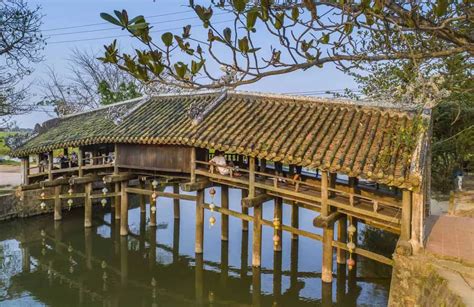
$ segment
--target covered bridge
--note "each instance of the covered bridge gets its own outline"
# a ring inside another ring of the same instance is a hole
[[[352,226],[357,220],[401,235],[401,241],[416,248],[422,245],[423,234],[422,230],[429,187],[429,144],[431,115],[430,110],[410,110],[352,101],[315,98],[225,90],[161,95],[140,98],[48,121],[41,127],[40,132],[12,153],[24,160],[24,188],[64,184],[66,178],[81,182],[81,178],[93,175],[114,178],[109,180],[116,183],[115,196],[123,196],[127,193],[142,193],[122,183],[133,177],[179,179],[184,190],[197,191],[197,223],[196,252],[202,252],[202,210],[207,208],[202,196],[203,190],[214,185],[243,189],[242,211],[238,214],[225,208],[227,200],[223,199],[220,207],[215,209],[225,215],[233,215],[242,218],[244,230],[249,221],[253,221],[255,246],[253,264],[259,266],[258,226],[265,225],[274,227],[277,234],[283,229],[298,235],[305,235],[328,242],[332,254],[332,247],[337,247],[338,253],[354,252],[376,259],[370,252],[346,247],[347,237],[345,230],[348,218]],[[306,233],[298,229],[298,206],[321,212],[314,224],[325,229],[323,236]],[[225,152],[229,174],[223,175],[209,161],[216,150]],[[266,221],[261,218],[261,204],[270,199],[275,199],[275,221]],[[294,208],[291,226],[279,225],[276,220],[281,220],[281,204],[283,200]],[[70,158],[61,163],[54,159],[58,149]],[[334,221],[338,221],[338,241],[332,241]],[[30,167],[31,157],[38,155],[40,164]],[[301,176],[293,178],[290,174],[298,172],[299,167],[304,167]],[[254,216],[248,216],[248,207],[254,207]],[[61,197],[57,196],[56,206],[61,206]],[[282,165],[283,172],[275,172],[275,168]],[[73,151],[77,154],[77,159],[70,159]],[[120,183],[125,191],[118,193]]]

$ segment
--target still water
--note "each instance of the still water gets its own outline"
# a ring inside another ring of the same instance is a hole
[[[64,212],[62,222],[54,222],[52,216],[48,215],[0,223],[0,305],[28,306],[35,305],[60,306],[170,306],[213,305],[312,306],[316,305],[354,306],[358,305],[383,306],[387,305],[391,268],[373,261],[359,257],[356,270],[348,272],[345,266],[334,264],[334,280],[332,285],[322,284],[320,277],[321,269],[321,243],[307,238],[292,240],[288,232],[283,235],[283,253],[273,253],[273,229],[263,226],[262,269],[251,268],[251,224],[248,232],[242,232],[240,220],[230,217],[229,243],[220,242],[220,218],[218,214],[206,211],[206,222],[213,213],[217,223],[212,227],[206,223],[204,257],[194,255],[195,215],[194,202],[180,201],[181,219],[173,219],[173,199],[158,199],[157,219],[159,224],[157,228],[148,228],[145,217],[149,215],[149,205],[145,216],[138,206],[138,198],[132,197],[129,214],[130,236],[120,237],[118,227],[109,208],[102,208],[100,204],[94,206],[93,228],[87,230],[83,226],[83,210],[79,208]],[[300,228],[311,231],[316,231],[312,224],[315,213],[300,208]],[[241,195],[239,190],[230,189],[230,208],[239,212]],[[273,206],[270,201],[264,205],[264,218],[272,220]],[[284,205],[284,223],[289,224],[290,208]],[[217,189],[216,202],[218,206],[220,197]],[[206,192],[206,202],[212,201]]]

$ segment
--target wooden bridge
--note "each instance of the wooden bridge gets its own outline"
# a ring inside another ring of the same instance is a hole
[[[390,265],[393,260],[357,246],[357,223],[362,223],[400,235],[397,252],[408,253],[423,247],[423,224],[427,203],[426,194],[429,188],[429,152],[430,122],[429,112],[400,111],[384,107],[358,105],[354,103],[272,95],[229,92],[218,92],[160,96],[129,101],[97,110],[70,116],[45,125],[44,130],[13,153],[22,158],[24,173],[23,197],[28,200],[28,191],[36,195],[35,201],[40,203],[53,202],[55,220],[61,219],[65,199],[69,206],[77,199],[84,200],[85,227],[91,227],[92,201],[97,200],[113,206],[115,219],[121,222],[120,235],[128,236],[128,194],[140,194],[143,211],[146,197],[151,200],[150,226],[156,226],[156,201],[161,197],[196,201],[196,254],[203,253],[204,209],[222,213],[222,240],[228,240],[228,215],[242,219],[242,230],[246,231],[251,221],[253,229],[252,266],[260,267],[262,226],[274,228],[274,251],[281,252],[282,231],[291,232],[294,239],[303,236],[323,242],[322,281],[332,282],[333,249],[336,249],[338,264],[348,263],[350,268],[355,265],[353,255],[359,255]],[[299,229],[299,207],[318,212],[314,225],[323,229],[323,235]],[[238,212],[229,209],[228,187],[243,189],[242,210]],[[274,172],[276,163],[288,165],[290,169],[299,166],[305,169],[298,180]],[[204,202],[204,193],[214,194],[213,186],[220,186],[222,198],[219,205]],[[275,204],[273,221],[262,219],[262,206],[272,199]],[[225,151],[228,165],[216,165],[209,161],[215,150]],[[73,150],[78,156],[55,166],[54,151],[60,149],[69,157]],[[291,225],[282,224],[282,204],[291,206]],[[38,155],[39,166],[30,167],[30,157],[33,153]],[[173,193],[164,193],[159,187],[174,185]],[[175,203],[175,217],[179,218],[179,204]],[[185,191],[197,194],[181,194],[178,184]],[[218,171],[223,168],[228,169],[227,176]],[[74,133],[63,135],[72,126]],[[253,207],[253,215],[249,215],[248,207]],[[409,137],[411,142],[403,143]]]

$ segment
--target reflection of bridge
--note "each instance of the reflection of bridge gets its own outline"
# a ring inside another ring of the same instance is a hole
[[[193,304],[195,299],[202,302],[228,303],[237,302],[269,305],[273,299],[278,304],[285,305],[298,299],[299,292],[303,287],[305,278],[321,278],[320,273],[308,272],[298,272],[298,253],[296,241],[292,240],[291,255],[291,268],[288,272],[281,269],[282,261],[282,253],[274,253],[274,270],[253,268],[250,275],[247,260],[248,235],[242,235],[241,268],[228,267],[228,243],[221,245],[221,262],[203,261],[202,254],[195,258],[179,255],[179,219],[174,222],[174,235],[172,247],[156,243],[156,232],[151,229],[145,230],[145,222],[142,214],[139,234],[130,233],[129,238],[119,236],[118,225],[101,220],[100,225],[105,225],[110,228],[111,238],[107,239],[95,234],[87,228],[83,236],[74,231],[79,221],[74,220],[63,225],[57,222],[54,227],[46,228],[41,237],[22,243],[24,272],[13,278],[15,287],[23,287],[46,302],[54,299],[48,296],[45,289],[39,289],[33,285],[43,285],[49,279],[56,292],[62,293],[62,288],[68,286],[77,289],[82,302],[101,301],[107,305],[128,302],[133,303],[133,298],[123,298],[125,292],[134,290],[143,298],[143,303],[150,304],[156,299],[180,303]],[[346,290],[345,266],[339,266],[335,277],[337,281],[337,302],[355,302],[358,294],[356,282],[367,282],[376,283],[382,279],[374,278],[355,277],[355,270],[350,272],[348,293]],[[261,274],[273,274],[273,295],[261,294]],[[167,266],[156,262],[157,248],[173,254],[173,262]],[[331,287],[323,287],[321,295],[323,304],[331,302]],[[289,288],[282,293],[282,279],[286,275],[289,279]],[[189,293],[184,289],[194,289],[195,293]],[[109,259],[105,266],[102,259]],[[33,268],[33,272],[28,274],[29,268]],[[258,290],[250,292],[250,288]],[[69,271],[73,266],[74,272]],[[219,299],[226,296],[226,300]],[[93,247],[100,246],[99,250]]]

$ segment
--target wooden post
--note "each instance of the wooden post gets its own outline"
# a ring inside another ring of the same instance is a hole
[[[92,200],[90,197],[92,189],[92,183],[88,183],[86,184],[85,185],[85,191],[84,210],[84,226],[87,228],[92,226]]]
[[[338,264],[340,265],[337,265],[336,282],[336,298],[337,306],[343,306],[345,297],[346,297],[346,281],[347,277],[346,270],[346,265],[342,264]]]
[[[321,171],[321,214],[324,218],[325,217],[329,214],[328,197],[328,173],[325,171]]]
[[[293,240],[291,241],[290,262],[290,288],[294,289],[297,287],[298,277],[298,272],[299,252],[299,240]]]
[[[114,144],[114,173],[117,174],[119,173],[119,166],[118,162],[119,154],[118,144]],[[105,164],[105,161],[104,162]]]
[[[338,220],[337,225],[338,226],[337,235],[338,241],[346,243],[347,241],[347,216],[343,216]],[[340,248],[337,248],[337,255],[336,259],[338,264],[345,264],[346,262],[346,251]]]
[[[204,236],[204,206],[203,208],[204,200],[204,189],[201,189],[197,191],[196,207],[196,230],[195,253],[198,254],[202,254],[203,252]]]
[[[332,243],[334,236],[334,230],[333,225],[323,228],[323,248],[322,271],[322,276],[321,278],[323,282],[330,283],[332,282],[332,277],[333,255],[333,250]]]
[[[179,259],[179,253],[180,233],[180,220],[178,219],[174,219],[173,236],[173,263],[177,263]]]
[[[291,202],[292,206],[291,207],[291,226],[294,228],[299,228],[299,206],[295,203],[297,202]],[[293,240],[297,240],[298,239],[298,235],[296,233],[292,233],[291,236],[291,237]]]
[[[358,178],[354,177],[349,177],[349,192],[352,194],[356,194],[354,195],[360,194],[360,191],[357,186],[358,184]],[[350,205],[354,205],[359,202],[359,200],[358,198],[354,198],[353,201],[354,202]]]
[[[273,290],[274,302],[274,306],[278,306],[278,302],[279,302],[281,298],[282,284],[282,253],[274,253],[273,264]]]
[[[221,214],[221,240],[226,241],[228,241],[229,225],[229,216],[225,214]],[[221,189],[221,207],[225,209],[229,209],[229,190],[228,186],[222,184]]]
[[[29,168],[30,167],[29,160],[29,156],[25,157],[22,157],[21,160],[22,181],[22,182],[24,185],[28,185],[29,183],[29,173],[30,175]]]
[[[252,253],[252,266],[256,267],[260,267],[261,263],[261,247],[262,241],[261,243],[262,235],[262,227],[261,223],[262,215],[262,204],[258,204],[258,205],[254,207],[253,230]]]
[[[283,223],[282,214],[282,206],[283,202],[282,198],[278,197],[276,197],[274,203],[274,220],[278,220],[280,222],[280,226],[278,230],[274,229],[274,236],[278,236],[280,240],[274,242],[273,247],[274,245],[274,251],[278,252],[282,251],[282,239],[283,241],[282,235],[282,231],[281,224]]]
[[[247,220],[242,220],[242,231],[248,231],[248,227],[249,223]],[[242,194],[241,198],[247,198],[249,194],[248,191],[248,190],[243,189],[241,190]],[[247,207],[242,206],[242,213],[248,215],[249,210],[248,209]]]
[[[153,199],[153,198],[150,194],[150,221],[149,225],[152,227],[156,227],[157,225],[157,218],[156,220],[157,212],[157,199]],[[150,189],[153,190],[152,184],[150,182]]]
[[[248,232],[242,232],[241,245],[241,264],[240,279],[244,282],[247,276],[248,264],[248,241],[249,239]]]
[[[260,165],[260,172],[264,173],[265,171],[266,173],[266,159],[261,159],[260,162],[261,162]]]
[[[146,217],[146,196],[144,195],[139,195],[139,199],[140,211],[141,213],[145,213],[145,219]],[[139,180],[141,189],[145,189],[145,182],[144,182],[141,180]]]
[[[128,234],[128,195],[126,191],[128,183],[127,181],[122,181],[121,184],[121,206],[120,215],[121,219],[120,228],[120,235],[123,236],[127,236]]]
[[[119,220],[121,216],[121,198],[120,194],[117,194],[115,197],[114,203],[115,203],[114,215],[116,220]],[[115,187],[114,191],[117,193],[118,193],[122,190],[120,190],[121,186],[119,182],[115,183]]]
[[[220,274],[220,281],[222,289],[224,289],[227,287],[227,283],[229,271],[229,256],[228,243],[227,241],[223,241],[222,243],[221,241],[221,253]]]
[[[196,176],[195,172],[196,166],[196,150],[193,146],[191,149],[190,164],[190,179],[192,183],[196,182]]]
[[[248,197],[250,198],[254,198],[255,196],[255,158],[253,157],[248,157],[249,165],[249,190]]]
[[[328,306],[333,306],[332,297],[332,284],[322,283],[321,288],[321,306],[325,307]]]
[[[53,180],[53,172],[52,174],[53,166],[53,152],[51,151],[49,152],[48,153],[48,180],[51,181]]]
[[[337,173],[329,173],[328,180],[328,184],[329,188],[334,189],[336,185]],[[331,198],[335,196],[335,193],[331,191],[328,191],[328,198]]]
[[[411,229],[412,199],[412,192],[408,190],[403,190],[402,195],[402,213],[401,228],[401,232],[400,239],[406,241],[410,240],[411,233]]]
[[[23,243],[20,244],[22,257],[22,272],[27,273],[31,272],[30,271],[31,264],[29,247],[24,243]]]
[[[157,229],[155,228],[151,228],[149,232],[149,237],[150,235],[149,241],[150,245],[149,250],[149,266],[150,270],[153,270],[154,267],[156,262],[156,251],[157,247],[156,236]]]
[[[174,219],[179,219],[180,217],[180,201],[178,198],[174,198],[176,199],[173,199],[174,207]],[[179,195],[180,193],[180,189],[178,184],[174,184],[176,185],[173,185],[173,190],[174,194]]]
[[[79,177],[83,177],[84,175],[83,167],[84,165],[84,153],[82,147],[79,147],[78,152],[78,175]]]
[[[412,192],[412,200],[411,233],[411,239],[414,252],[417,252],[422,248],[423,244],[423,231],[422,226],[423,228],[424,210],[424,204],[423,185],[418,192]]]
[[[61,186],[59,185],[57,186],[55,186],[54,191],[55,195],[54,204],[54,220],[57,221],[62,219],[62,213],[61,200],[59,197],[59,196],[61,192]]]

